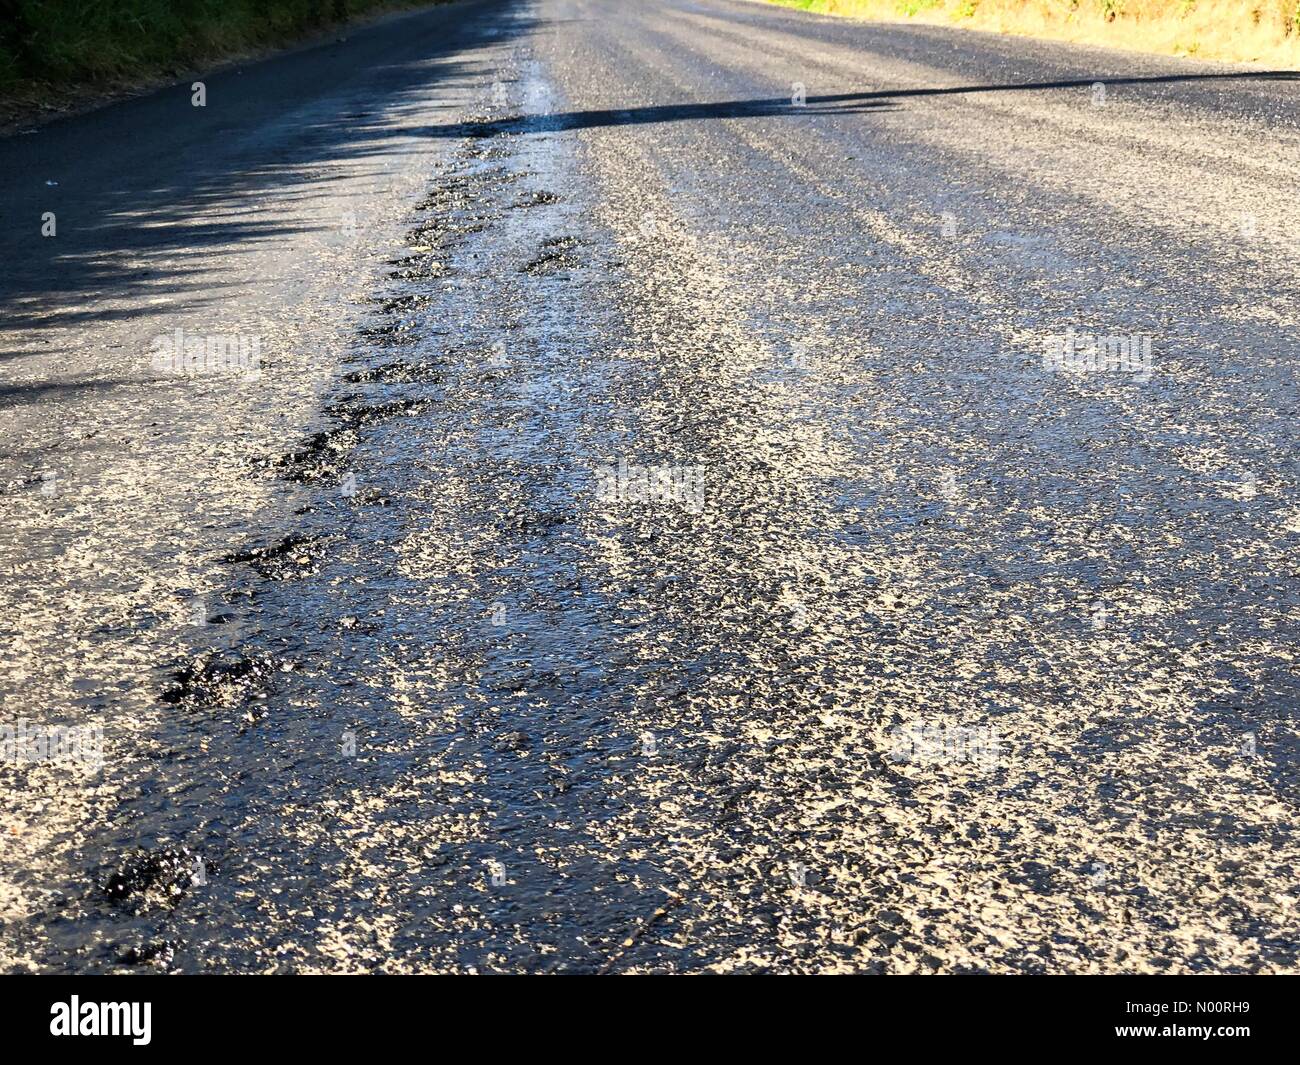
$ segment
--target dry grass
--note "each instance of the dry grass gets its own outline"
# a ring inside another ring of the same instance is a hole
[[[779,3],[823,13],[896,21],[910,20],[1102,45],[1132,50],[1193,56],[1200,58],[1263,63],[1279,69],[1300,69],[1300,0],[774,0]]]

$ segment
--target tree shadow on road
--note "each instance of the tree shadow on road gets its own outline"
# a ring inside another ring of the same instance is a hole
[[[650,105],[621,109],[597,109],[449,124],[422,131],[429,136],[453,138],[485,138],[503,134],[536,133],[685,121],[812,115],[821,116],[859,113],[892,108],[896,102],[907,98],[1004,92],[1028,92],[1088,88],[1100,83],[1108,87],[1217,80],[1279,81],[1300,80],[1299,72],[1277,71],[1246,71],[1215,74],[1187,74],[1097,79],[1091,78],[993,85],[897,89],[809,96],[797,102],[793,96],[707,102]]]
[[[212,268],[214,258],[281,246],[294,234],[317,231],[332,240],[345,222],[331,216],[332,186],[343,172],[339,164],[364,160],[366,181],[389,182],[431,111],[440,107],[435,94],[493,70],[492,48],[531,31],[537,22],[510,0],[473,0],[351,30],[347,39],[205,74],[206,107],[192,107],[190,81],[58,121],[25,135],[0,138],[0,343],[0,368],[40,351],[29,343],[33,331],[97,321],[127,320],[149,313],[140,303],[170,302],[182,312],[228,300]],[[41,231],[50,214],[58,221],[55,236]]]
[[[912,97],[1079,89],[1096,83],[1088,78],[995,85],[887,89],[826,95],[669,103],[430,124],[431,92],[491,70],[490,47],[533,31],[538,23],[507,0],[471,0],[462,6],[443,8],[358,31],[345,45],[329,44],[208,76],[208,107],[192,108],[188,83],[52,125],[28,137],[0,138],[0,262],[0,338],[13,340],[0,355],[0,367],[36,352],[15,335],[41,328],[140,316],[140,296],[190,309],[218,303],[224,295],[206,260],[209,256],[247,253],[305,231],[331,229],[328,217],[311,223],[285,205],[326,201],[335,165],[364,158],[378,182],[418,138],[476,138],[674,122],[797,117],[823,119],[890,110]],[[1300,74],[1283,70],[1109,78],[1107,86],[1292,81]],[[47,240],[39,231],[46,211],[58,215],[58,236]]]

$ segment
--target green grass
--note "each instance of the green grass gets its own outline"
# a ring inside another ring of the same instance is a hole
[[[57,93],[84,87],[115,87],[163,75],[178,74],[204,63],[292,41],[351,17],[386,7],[414,6],[418,0],[183,0],[0,0],[0,95],[40,96],[42,88]]]

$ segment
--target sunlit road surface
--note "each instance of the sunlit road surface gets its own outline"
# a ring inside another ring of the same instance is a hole
[[[190,82],[0,141],[2,718],[17,737],[1,766],[0,959],[12,971],[450,971],[1279,972],[1297,969],[1297,392],[1300,88],[1293,76],[929,28],[864,25],[731,0],[538,0],[455,4],[353,30],[346,40],[210,75],[198,107]]]

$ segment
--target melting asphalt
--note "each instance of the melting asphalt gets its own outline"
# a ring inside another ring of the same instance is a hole
[[[5,722],[103,729],[102,758],[1,764],[0,958],[8,971],[340,972],[1288,972],[1296,970],[1296,565],[1297,112],[1295,79],[1254,71],[924,28],[857,24],[733,0],[474,0],[383,20],[340,41],[213,77],[203,115],[175,88],[0,142],[5,202],[58,215],[61,237],[5,233],[0,254],[31,266],[0,279],[6,383],[0,387]],[[253,337],[258,361],[184,371],[150,356],[177,335]],[[1146,339],[1109,364],[1049,364],[1045,343],[1082,336]]]

